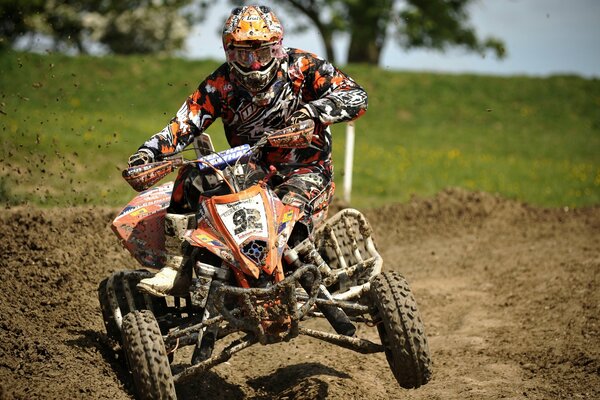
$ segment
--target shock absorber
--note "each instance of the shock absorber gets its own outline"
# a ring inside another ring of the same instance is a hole
[[[355,336],[356,328],[344,311],[340,308],[332,305],[317,304],[317,307],[323,314],[338,334],[349,336]],[[299,257],[297,252],[293,249],[288,249],[284,254],[284,258],[287,263],[295,269],[296,269],[302,266],[302,262]],[[307,291],[309,291],[313,283],[313,276],[305,274],[300,281],[301,286]],[[324,300],[332,300],[333,298],[327,289],[322,285],[320,285],[317,297]]]
[[[195,269],[197,278],[194,283],[190,294],[192,305],[203,308],[203,313],[202,322],[204,322],[212,316],[211,311],[207,305],[213,280],[225,281],[229,279],[230,272],[228,269],[216,267],[212,265],[198,261],[195,266]],[[199,330],[192,358],[192,364],[197,364],[209,358],[212,354],[218,331],[219,325],[215,324]]]

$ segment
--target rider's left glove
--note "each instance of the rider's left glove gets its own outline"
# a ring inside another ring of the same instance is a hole
[[[151,150],[142,148],[135,153],[129,157],[128,163],[129,167],[147,164],[154,161],[154,154]]]

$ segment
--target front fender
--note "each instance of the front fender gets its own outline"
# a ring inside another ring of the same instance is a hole
[[[130,201],[114,220],[111,227],[120,240],[123,247],[127,249],[137,261],[144,266],[158,269],[164,265],[165,253],[164,219],[169,205],[173,186],[173,182],[169,182],[143,192]]]
[[[185,239],[193,246],[205,248],[222,259],[227,263],[235,266],[239,265],[235,259],[230,249],[219,239],[212,233],[206,229],[200,228],[192,231]]]

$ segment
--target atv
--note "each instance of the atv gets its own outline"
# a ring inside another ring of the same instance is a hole
[[[304,211],[282,202],[270,187],[268,174],[261,180],[247,178],[255,156],[263,146],[291,148],[307,146],[311,141],[312,121],[306,121],[265,135],[253,145],[245,145],[187,160],[174,154],[157,162],[128,168],[122,175],[140,193],[115,218],[112,227],[123,245],[144,268],[162,267],[168,254],[176,248],[192,278],[184,293],[165,297],[153,296],[137,288],[140,280],[154,275],[146,269],[117,271],[99,283],[98,294],[107,336],[123,348],[139,399],[176,399],[175,385],[202,379],[202,373],[228,360],[236,353],[256,344],[265,345],[293,340],[301,334],[364,354],[384,352],[394,377],[402,388],[418,388],[430,380],[430,358],[427,340],[417,306],[406,279],[396,272],[382,272],[383,261],[374,243],[372,228],[364,215],[355,209],[346,208],[324,221],[327,205],[315,207],[314,218],[323,221],[309,234],[303,221]],[[195,212],[174,215],[168,212],[173,182],[152,187],[171,172],[186,164],[198,169],[203,191]],[[188,367],[173,372],[170,365],[175,353],[187,346],[194,347]],[[357,336],[358,323],[377,329],[380,344]],[[332,328],[324,331],[306,327],[306,320],[325,318]],[[170,246],[174,236],[181,246]]]

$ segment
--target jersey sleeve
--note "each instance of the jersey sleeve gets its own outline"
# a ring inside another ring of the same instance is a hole
[[[305,70],[304,75],[307,80],[305,90],[309,91],[308,97],[315,98],[305,105],[313,118],[317,118],[324,124],[329,125],[334,123],[350,121],[360,117],[367,109],[367,92],[351,78],[335,67],[329,62],[318,57],[314,56],[305,61]]]
[[[155,155],[175,153],[181,151],[193,141],[194,137],[208,128],[212,123],[216,119],[220,116],[221,110],[221,90],[218,89],[224,85],[224,77],[220,75],[217,71],[201,83],[193,94],[189,96],[166,127],[146,141],[140,148],[145,148],[151,150]]]

